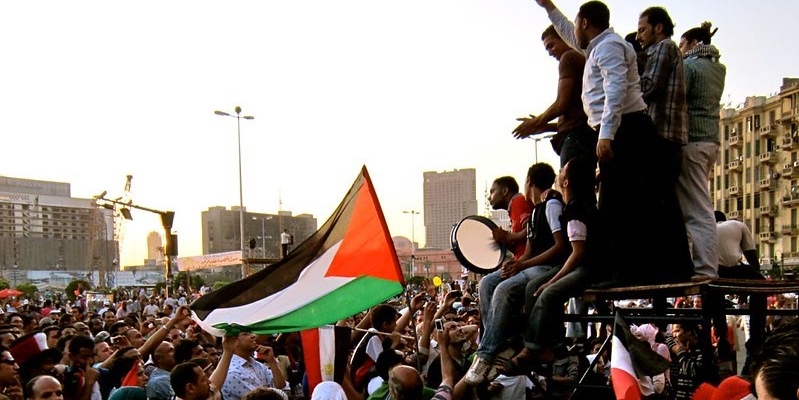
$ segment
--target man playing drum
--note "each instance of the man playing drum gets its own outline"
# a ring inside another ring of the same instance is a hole
[[[540,199],[543,192],[551,188],[555,180],[555,173],[552,167],[545,163],[537,163],[529,168],[525,184],[525,191],[531,198],[535,207],[527,225],[527,240],[524,254],[515,260],[505,262],[502,268],[487,275],[480,282],[480,307],[485,329],[475,358],[465,377],[467,383],[475,385],[481,383],[486,377],[499,350],[510,336],[508,323],[513,315],[519,312],[524,302],[524,293],[527,282],[534,278],[562,265],[569,254],[570,248],[559,221],[563,206],[561,194],[551,189],[544,200]],[[495,201],[492,188],[492,197],[488,199],[494,207]],[[497,198],[495,204],[500,204],[504,200]]]

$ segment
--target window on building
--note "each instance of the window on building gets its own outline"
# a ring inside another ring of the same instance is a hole
[[[723,131],[724,139],[725,141],[729,141],[730,135],[730,126],[728,125],[724,125]]]
[[[770,125],[775,123],[776,121],[776,112],[773,110],[769,112],[769,116],[768,123]]]
[[[741,197],[737,197],[735,201],[736,201],[736,209],[740,211],[740,210],[744,210],[743,205],[743,198]]]
[[[753,130],[753,123],[752,118],[751,116],[746,118],[746,124],[747,128],[746,132],[750,134]]]
[[[790,244],[790,251],[795,254],[798,251],[797,246],[797,237],[791,237]]]
[[[760,193],[755,193],[754,198],[754,206],[755,208],[759,208],[760,206]]]
[[[751,207],[751,201],[750,196],[745,196],[745,201],[746,209],[750,209]]]
[[[753,119],[754,129],[756,131],[758,131],[760,128],[760,115],[754,115]]]

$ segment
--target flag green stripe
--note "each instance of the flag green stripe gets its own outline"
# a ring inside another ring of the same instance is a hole
[[[334,291],[313,301],[307,305],[280,317],[259,322],[244,326],[224,323],[214,325],[214,327],[232,333],[243,331],[249,331],[259,334],[267,334],[298,331],[333,323],[367,309],[388,299],[402,292],[403,288],[399,282],[367,276],[357,278]]]

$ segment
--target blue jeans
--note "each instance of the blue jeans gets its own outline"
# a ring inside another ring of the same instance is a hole
[[[557,273],[558,269],[554,269],[530,281],[525,290],[528,297],[526,308],[528,320],[524,338],[525,346],[530,349],[537,350],[551,345],[555,340],[564,338],[563,329],[563,305],[571,297],[579,296],[590,283],[593,274],[585,267],[579,267],[560,279],[546,289],[536,298],[532,296],[539,287],[550,280]]]
[[[549,266],[533,266],[522,271],[511,277],[505,279],[501,278],[501,270],[494,271],[481,279],[479,288],[480,308],[484,329],[477,352],[478,356],[487,360],[492,361],[502,343],[508,339],[509,321],[514,314],[518,314],[524,304],[525,288],[528,282],[557,268]]]

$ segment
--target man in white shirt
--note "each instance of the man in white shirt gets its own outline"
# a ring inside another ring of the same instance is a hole
[[[236,337],[235,349],[230,364],[227,376],[222,387],[222,392],[224,400],[240,400],[248,393],[259,387],[272,387],[283,390],[287,385],[271,347],[261,346],[256,343],[254,334],[247,332],[242,332]],[[256,351],[266,362],[267,366],[255,359],[252,355]]]
[[[603,232],[599,245],[602,250],[603,264],[617,266],[610,280],[599,285],[634,283],[651,280],[641,274],[652,274],[652,269],[640,268],[640,263],[660,252],[652,247],[660,245],[639,232],[646,227],[640,225],[650,217],[644,212],[651,207],[644,202],[653,200],[647,195],[656,190],[657,182],[651,181],[655,167],[649,159],[653,153],[657,134],[642,97],[635,50],[609,26],[609,10],[603,2],[591,1],[582,5],[573,24],[550,0],[536,0],[547,12],[550,20],[563,40],[576,50],[586,55],[581,97],[588,124],[599,132],[596,150],[599,161],[601,182],[599,200],[600,228]]]
[[[293,239],[293,237],[286,228],[280,235],[281,245],[281,256],[283,257],[287,256],[287,255],[289,251],[289,247],[292,243]]]

